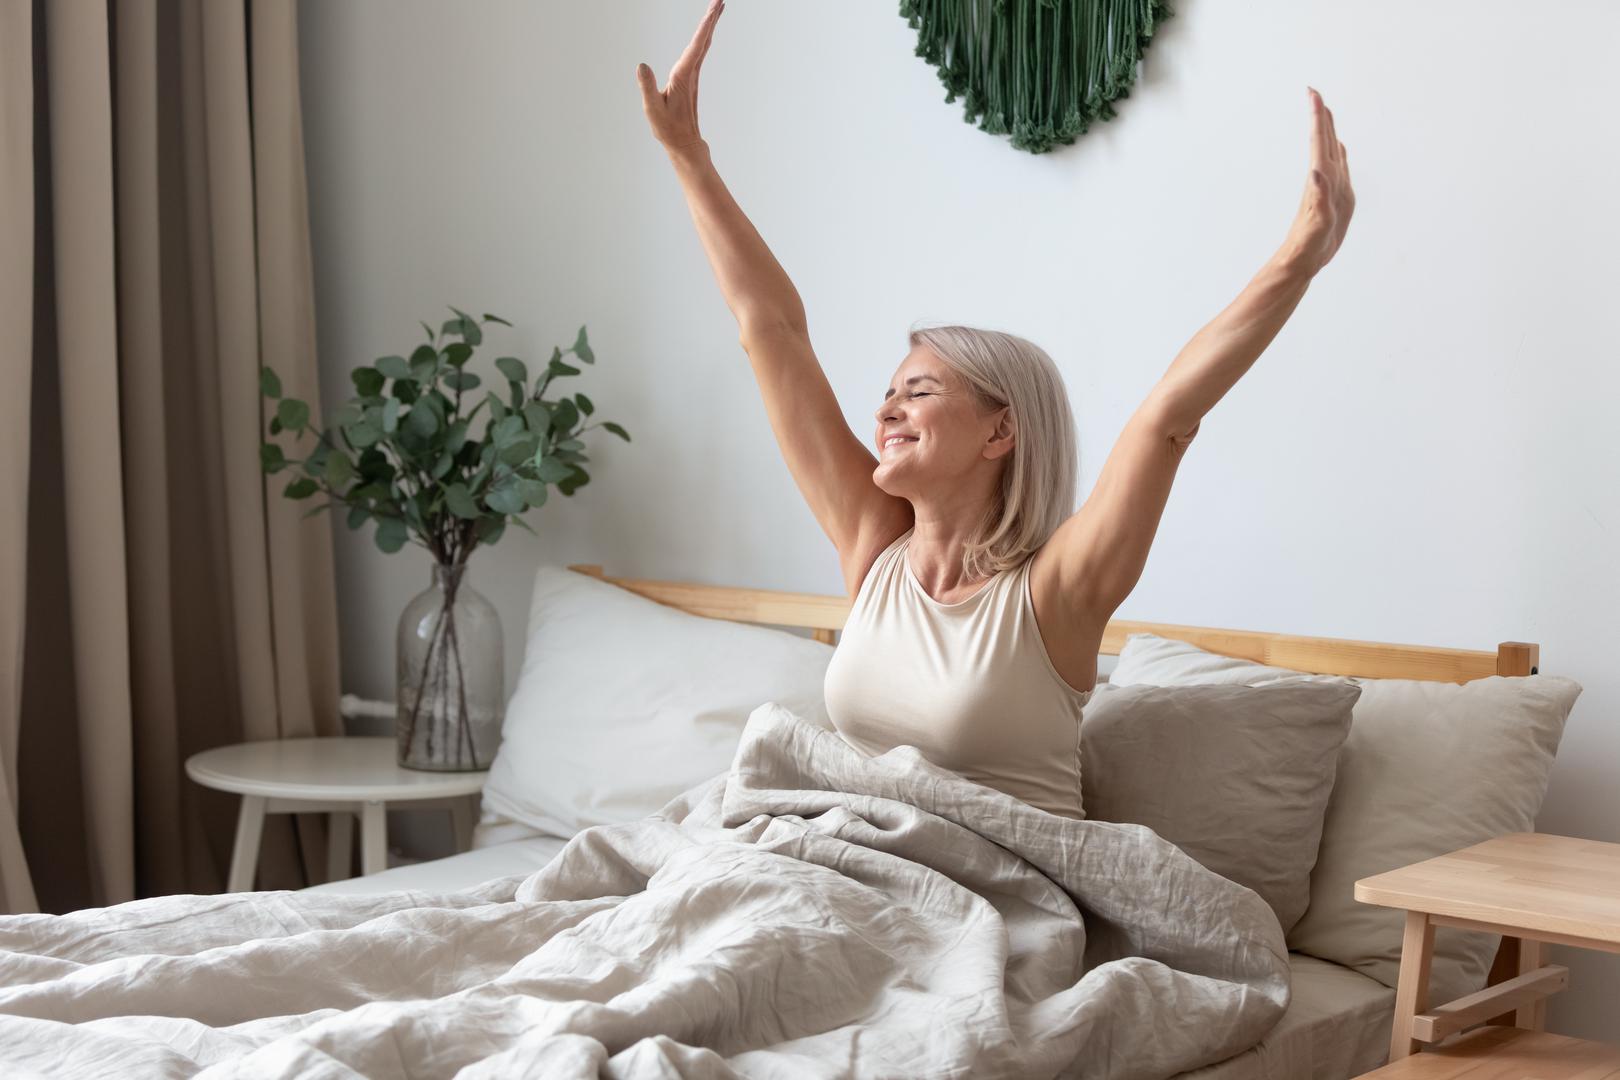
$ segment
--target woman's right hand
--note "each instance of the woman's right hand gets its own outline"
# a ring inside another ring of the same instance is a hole
[[[665,89],[659,90],[652,70],[644,63],[638,65],[635,74],[642,93],[644,109],[653,134],[668,151],[673,152],[705,144],[698,128],[697,104],[700,67],[712,40],[715,25],[724,9],[724,0],[711,0],[709,7],[689,44],[670,72]]]

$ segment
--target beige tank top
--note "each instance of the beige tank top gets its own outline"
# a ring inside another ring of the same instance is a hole
[[[932,599],[912,572],[906,553],[914,530],[908,530],[881,553],[863,580],[825,676],[825,702],[832,723],[847,742],[873,757],[901,744],[913,745],[931,762],[1056,815],[1083,818],[1079,732],[1082,710],[1093,691],[1078,691],[1065,682],[1051,662],[1035,620],[1028,580],[1031,560],[994,576],[975,595],[954,604]]]

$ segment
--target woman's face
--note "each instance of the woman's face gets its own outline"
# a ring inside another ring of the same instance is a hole
[[[898,497],[950,491],[978,479],[983,473],[993,478],[1005,464],[1001,458],[1012,449],[1015,439],[1007,407],[984,408],[970,386],[922,344],[914,348],[896,371],[877,412],[874,442],[879,461],[872,478],[881,490]]]

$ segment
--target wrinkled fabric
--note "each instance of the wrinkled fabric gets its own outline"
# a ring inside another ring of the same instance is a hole
[[[581,831],[546,868],[451,895],[408,892],[368,896],[275,892],[153,898],[65,915],[0,917],[0,1073],[47,1072],[52,1076],[565,1077],[1168,1077],[1250,1047],[1280,1019],[1289,999],[1287,955],[1277,918],[1256,894],[1209,871],[1144,827],[1056,817],[932,765],[910,746],[869,758],[820,726],[769,702],[752,713],[730,770],[683,794],[650,818]]]

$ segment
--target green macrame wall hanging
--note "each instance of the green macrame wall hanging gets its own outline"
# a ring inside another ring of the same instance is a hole
[[[1140,60],[1159,21],[1172,14],[1166,0],[901,0],[900,13],[918,33],[917,54],[934,66],[947,90],[946,103],[964,98],[965,119],[991,134],[1010,134],[1013,147],[1039,154],[1072,142],[1096,121],[1115,117],[1112,102],[1127,95]]]

